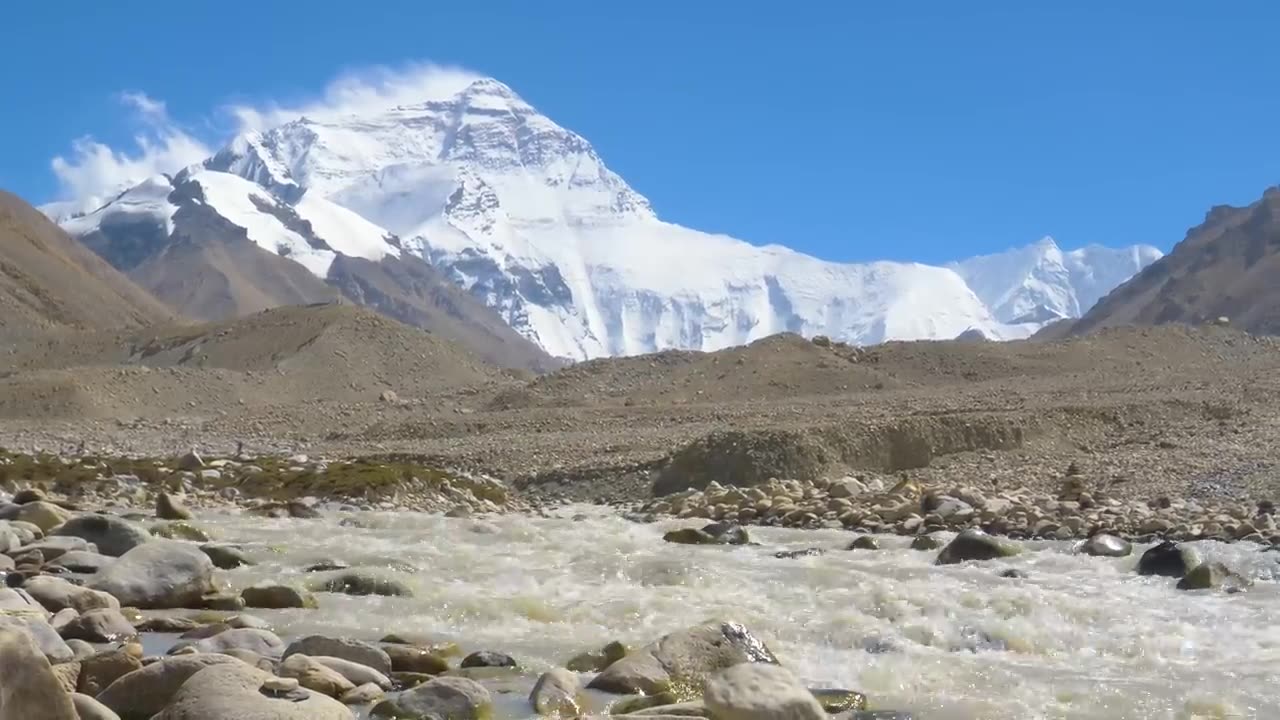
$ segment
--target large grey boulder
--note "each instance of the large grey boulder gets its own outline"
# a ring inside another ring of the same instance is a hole
[[[120,557],[117,562],[101,571],[92,581],[88,587],[110,593],[124,605],[145,609],[160,608],[200,607],[201,597],[212,589],[213,565],[207,556],[197,547],[174,541],[152,540],[137,546]]]
[[[33,615],[46,619],[52,614],[47,610],[23,588],[0,587],[0,615]]]
[[[706,681],[703,699],[714,720],[825,720],[827,714],[812,693],[789,671],[779,665],[741,664],[711,675]]]
[[[163,658],[118,678],[97,695],[97,699],[126,720],[147,720],[164,709],[181,686],[196,673],[210,666],[222,664],[236,664],[249,667],[240,661],[227,655],[215,654],[196,654]]]
[[[579,717],[582,708],[581,687],[577,674],[562,668],[553,668],[539,678],[529,696],[530,703],[538,714],[566,718]]]
[[[281,658],[286,658],[294,654],[302,654],[312,656],[326,656],[340,658],[369,667],[385,675],[389,675],[392,671],[390,658],[386,652],[377,646],[362,641],[338,638],[333,638],[317,635],[310,635],[294,641],[285,650]]]
[[[1089,556],[1102,557],[1126,557],[1132,553],[1132,544],[1128,541],[1113,535],[1100,533],[1093,536],[1082,543],[1079,551]]]
[[[284,642],[274,633],[266,629],[250,628],[232,628],[192,643],[180,643],[177,647],[192,644],[199,653],[222,653],[232,650],[240,650],[249,651],[268,658],[279,658],[285,646]]]
[[[64,568],[69,571],[78,573],[95,574],[115,561],[115,558],[95,552],[79,551],[69,551],[46,564],[53,566]]]
[[[79,720],[70,696],[63,689],[46,658],[40,652],[28,634],[17,628],[0,626],[0,718],[54,720]]]
[[[119,517],[99,514],[89,514],[72,518],[52,532],[51,536],[65,536],[78,537],[97,546],[97,551],[102,554],[115,557],[121,556],[141,544],[150,541],[150,535],[142,528]]]
[[[102,609],[120,610],[121,604],[113,595],[86,587],[75,585],[62,578],[43,575],[28,579],[22,588],[50,612],[57,612],[66,608],[71,608],[81,613]]]
[[[441,677],[414,687],[383,703],[392,705],[393,717],[415,720],[425,720],[429,718],[438,718],[442,720],[484,720],[492,713],[492,696],[484,686],[473,680],[461,677]],[[381,705],[374,708],[376,713]]]
[[[1145,551],[1139,560],[1137,571],[1139,575],[1150,575],[1179,578],[1183,577],[1202,563],[1194,548],[1169,541],[1164,541],[1159,544]]]
[[[24,546],[15,551],[15,554],[38,550],[47,562],[54,560],[70,551],[96,551],[96,546],[82,538],[70,536],[62,536],[54,534]]]
[[[740,624],[716,620],[669,634],[652,644],[625,656],[608,667],[591,681],[587,687],[613,693],[650,695],[676,690],[677,700],[693,700],[692,694],[700,693],[702,684],[709,674],[743,663],[762,663],[777,664],[777,659],[765,644]]]
[[[99,609],[84,613],[67,623],[61,630],[61,636],[65,639],[78,639],[96,643],[106,643],[138,635],[136,629],[118,610],[108,609]]]
[[[42,532],[47,533],[66,522],[72,518],[71,512],[55,504],[43,501],[37,501],[21,505],[14,518],[11,519],[29,523],[39,528]]]
[[[342,658],[327,656],[310,656],[311,659],[340,674],[356,686],[372,683],[385,690],[392,689],[392,683],[387,675],[365,665]]]
[[[357,686],[340,673],[318,662],[309,656],[295,653],[283,661],[278,668],[278,674],[283,677],[296,679],[302,687],[337,699]]]
[[[315,720],[351,720],[355,717],[351,710],[336,700],[303,688],[283,690],[281,680],[238,661],[206,668],[192,675],[173,696],[167,707],[151,720]]]
[[[1014,543],[991,535],[979,529],[971,528],[960,532],[940,553],[936,560],[937,565],[955,564],[971,560],[982,561],[1017,555],[1020,551],[1020,547]]]
[[[57,631],[42,617],[32,614],[14,615],[0,614],[0,628],[24,633],[41,653],[53,664],[71,662],[74,658],[74,652],[59,635]]]

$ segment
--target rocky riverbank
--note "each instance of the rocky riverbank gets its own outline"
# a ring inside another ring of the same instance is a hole
[[[1055,495],[1021,488],[993,494],[968,487],[925,485],[905,478],[888,488],[880,478],[803,481],[772,480],[752,487],[725,487],[713,482],[704,490],[686,490],[642,504],[638,517],[701,518],[723,523],[801,528],[843,528],[860,532],[921,536],[937,532],[975,529],[1016,539],[1074,540],[1104,534],[1121,536],[1135,542],[1215,540],[1225,542],[1246,541],[1280,548],[1280,531],[1274,502],[1251,503],[1231,500],[1158,497],[1142,500],[1117,498],[1089,486],[1088,481],[1069,468]]]
[[[523,696],[524,710],[514,716],[584,717],[595,715],[814,718],[837,715],[854,720],[909,718],[907,713],[867,710],[868,698],[854,691],[806,688],[749,629],[733,621],[717,620],[675,631],[634,652],[617,642],[566,659],[565,666],[529,678],[512,656],[482,648],[465,653],[456,643],[432,641],[409,628],[376,641],[327,635],[280,636],[252,610],[318,609],[317,595],[336,594],[369,599],[413,594],[409,587],[381,574],[335,561],[310,566],[317,580],[306,586],[268,581],[233,588],[220,573],[254,562],[231,543],[210,543],[191,507],[213,502],[207,494],[180,496],[161,490],[154,495],[154,513],[116,512],[86,503],[103,492],[82,486],[76,502],[27,486],[0,501],[0,678],[21,680],[0,694],[0,717],[34,720],[196,720],[402,718],[488,719],[494,715],[495,696]],[[140,499],[143,491],[114,475],[121,490],[112,500]],[[280,503],[281,512],[292,517],[319,515],[315,508]],[[197,457],[180,461],[184,481],[199,470]],[[244,467],[226,463],[213,467],[233,474]],[[250,503],[242,512],[260,512],[268,505]]]

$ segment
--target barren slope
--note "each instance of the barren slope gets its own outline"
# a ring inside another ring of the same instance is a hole
[[[1280,247],[1280,188],[1269,188],[1260,200],[1244,208],[1218,206],[1209,211],[1204,222],[1195,228],[1170,253],[1109,294],[1071,328],[1075,334],[1087,333],[1105,327],[1128,324],[1202,323],[1226,316],[1234,327],[1258,333],[1280,334]]]
[[[62,328],[88,329],[142,326],[172,318],[172,313],[100,258],[71,238],[34,208],[10,193],[0,191],[0,337],[14,338],[43,330]]]

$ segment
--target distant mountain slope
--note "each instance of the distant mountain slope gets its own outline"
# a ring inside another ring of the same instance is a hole
[[[184,179],[202,186],[224,218],[266,251],[293,260],[333,286],[333,268],[350,269],[344,257],[387,266],[419,259],[498,315],[514,332],[556,357],[574,360],[676,349],[715,350],[786,332],[866,344],[892,339],[950,339],[972,330],[994,340],[1025,337],[1062,314],[1075,317],[1095,299],[1154,257],[1151,249],[1061,251],[1036,247],[942,267],[904,262],[832,263],[775,244],[760,246],[663,222],[645,198],[607,167],[587,140],[547,118],[496,79],[480,79],[417,103],[308,115],[264,131],[241,134]],[[65,220],[64,225],[80,236],[94,233],[109,216],[132,217],[146,208],[163,239],[182,229],[168,203],[155,201],[167,182],[157,182],[159,192],[141,184],[94,213]],[[341,285],[348,297],[413,318],[406,296],[421,299],[417,284],[401,293],[387,293],[388,280],[422,276],[422,270],[395,268],[375,282]],[[138,240],[104,231],[110,242],[96,246],[115,262]]]
[[[1111,292],[1071,327],[1076,335],[1106,327],[1132,324],[1201,323],[1227,317],[1234,328],[1265,334],[1280,334],[1280,231],[1280,186],[1267,189],[1260,200],[1246,207],[1217,206],[1210,210],[1202,224],[1190,230],[1169,254]]]
[[[458,289],[421,259],[402,252],[397,238],[349,211],[319,198],[302,198],[292,206],[261,187],[234,175],[194,168],[172,177],[155,176],[90,214],[64,221],[64,226],[81,237],[84,243],[174,308],[193,318],[212,321],[236,317],[279,306],[326,302],[345,297],[469,347],[490,362],[509,367],[544,371],[556,364],[531,343],[518,335],[480,302]]]
[[[39,211],[14,195],[0,190],[0,337],[12,338],[27,333],[56,328],[98,329],[139,327],[171,319],[174,315],[154,298],[68,235]]]

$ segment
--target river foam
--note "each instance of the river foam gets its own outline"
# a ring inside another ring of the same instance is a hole
[[[320,596],[320,610],[254,611],[273,621],[282,635],[317,632],[375,639],[389,632],[414,632],[456,642],[466,650],[489,649],[510,653],[535,672],[562,663],[575,654],[616,639],[638,647],[668,632],[714,617],[740,621],[765,639],[782,661],[813,687],[843,687],[864,691],[876,707],[912,710],[926,720],[1019,720],[1280,718],[1280,555],[1249,544],[1194,543],[1205,557],[1222,561],[1256,582],[1247,593],[1181,592],[1170,579],[1135,575],[1136,557],[1112,559],[1073,555],[1069,543],[1030,542],[1021,557],[947,567],[932,566],[936,552],[911,551],[905,538],[884,537],[882,551],[844,551],[852,535],[840,530],[814,531],[750,528],[756,547],[693,547],[663,543],[661,533],[686,522],[636,524],[600,507],[565,508],[563,517],[504,516],[462,520],[409,513],[336,513],[318,521],[214,515],[201,520],[222,539],[241,543],[260,564],[224,574],[237,587],[262,579],[306,581],[303,566],[322,559],[340,559],[358,566],[406,563],[418,569],[396,575],[415,590],[414,598]],[[779,560],[776,551],[824,547],[824,555]],[[1013,567],[1026,573],[1025,578],[1001,578],[1000,572]],[[362,526],[340,526],[342,516]]]

